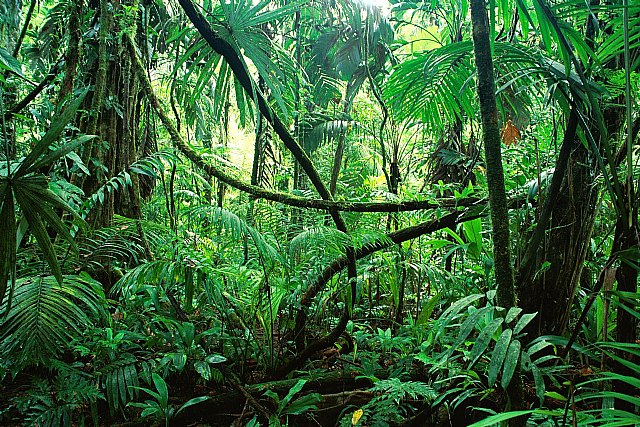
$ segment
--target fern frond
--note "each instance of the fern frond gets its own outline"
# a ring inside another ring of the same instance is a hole
[[[319,226],[314,226],[303,231],[294,237],[289,244],[289,256],[294,259],[306,258],[305,255],[310,255],[318,251],[322,252],[325,255],[334,257],[344,253],[344,248],[348,245],[352,243],[350,236],[331,227]]]

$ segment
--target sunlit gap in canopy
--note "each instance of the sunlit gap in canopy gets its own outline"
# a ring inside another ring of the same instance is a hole
[[[377,7],[386,12],[390,9],[390,4],[388,0],[352,0],[357,4],[361,4],[366,7]]]

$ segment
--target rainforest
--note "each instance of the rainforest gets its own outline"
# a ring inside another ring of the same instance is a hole
[[[629,0],[0,0],[0,426],[375,426],[640,426],[640,140],[640,1]]]

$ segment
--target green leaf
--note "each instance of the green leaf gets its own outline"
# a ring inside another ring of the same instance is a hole
[[[511,340],[512,334],[512,330],[508,329],[501,334],[498,340],[493,352],[489,367],[488,380],[489,387],[494,384],[501,369]]]
[[[470,354],[471,364],[470,362],[469,368],[471,368],[480,358],[484,353],[490,342],[492,338],[498,329],[502,324],[504,320],[502,318],[498,318],[491,321],[481,332],[478,336]]]
[[[27,168],[24,173],[26,174],[29,173],[34,172],[45,166],[50,164],[64,156],[70,153],[82,145],[86,142],[97,137],[93,135],[83,135],[77,138],[45,156],[35,163]]]
[[[28,186],[21,185],[21,179],[15,181],[15,194],[16,200],[23,211],[26,209],[31,209],[36,213],[51,227],[62,237],[74,246],[73,238],[70,233],[69,230],[61,220],[60,218],[47,203],[43,203],[42,199],[38,197],[38,193],[28,191]]]
[[[441,334],[448,325],[451,320],[459,314],[460,310],[468,307],[475,301],[483,297],[483,294],[474,294],[460,299],[454,303],[442,313],[438,320],[440,322],[440,326],[436,334],[436,339]]]
[[[161,376],[156,373],[152,373],[152,379],[155,386],[158,391],[158,396],[155,396],[159,403],[162,408],[166,408],[168,404],[168,392],[167,385],[165,381]]]
[[[26,203],[23,205],[21,204],[22,211],[28,223],[32,233],[36,239],[43,253],[44,257],[51,269],[54,277],[56,278],[59,284],[62,284],[62,275],[60,267],[58,263],[56,253],[42,220],[38,212],[38,206]],[[17,197],[20,192],[16,192]]]
[[[541,405],[543,404],[546,387],[544,382],[544,378],[542,373],[536,365],[531,365],[531,371],[533,375],[536,388],[536,395],[539,399]]]
[[[479,421],[468,426],[469,427],[486,427],[493,426],[507,420],[515,418],[521,416],[528,415],[534,412],[534,410],[525,410],[521,411],[517,411],[509,412],[493,415],[481,421]]]
[[[75,220],[80,222],[84,225],[86,225],[85,221],[62,199],[48,188],[48,185],[42,185],[42,183],[37,180],[42,179],[45,183],[47,177],[35,175],[36,176],[31,175],[31,176],[20,178],[20,183],[21,187],[24,187],[25,191],[28,191],[38,198],[41,202],[48,203],[54,207],[65,211],[71,214]]]
[[[195,362],[194,363],[194,367],[197,373],[199,373],[205,381],[209,381],[211,378],[211,368],[209,364],[204,361],[197,361]]]
[[[544,395],[546,397],[557,400],[563,401],[567,401],[567,398],[564,396],[556,392],[551,391],[549,392],[545,392]]]
[[[11,186],[2,179],[0,179],[0,183],[5,183],[0,189],[4,191],[0,195],[2,203],[0,213],[0,227],[3,231],[0,234],[0,305],[2,303],[8,287],[9,280],[11,280],[10,290],[15,287],[16,257],[16,224],[14,200]]]
[[[487,311],[495,309],[491,306],[487,306],[475,311],[469,316],[463,323],[460,327],[460,331],[458,336],[450,348],[443,356],[444,359],[448,359],[458,346],[464,342],[464,341],[474,329],[477,323],[484,315]]]
[[[505,358],[501,381],[501,385],[503,389],[506,389],[510,382],[515,371],[520,357],[521,349],[521,343],[517,340],[513,340],[510,344]]]
[[[217,354],[213,354],[206,357],[205,360],[207,363],[214,364],[218,364],[223,363],[227,361],[227,358],[221,355]]]
[[[514,328],[514,333],[517,334],[521,332],[526,326],[528,324],[534,319],[537,314],[538,313],[527,313],[522,316],[517,323]]]
[[[505,317],[505,323],[510,323],[522,312],[522,308],[516,307],[511,307]]]
[[[431,297],[425,305],[424,305],[416,322],[417,325],[423,325],[428,321],[436,306],[441,299],[443,294],[442,292],[438,292],[438,293]]]
[[[312,393],[301,397],[292,402],[286,408],[283,414],[294,415],[299,415],[310,410],[318,409],[317,404],[322,399],[322,395],[318,393]]]
[[[181,405],[175,414],[177,415],[178,414],[185,409],[189,407],[197,404],[210,399],[208,396],[201,396],[199,397],[193,398]]]
[[[307,381],[308,380],[301,379],[293,386],[291,388],[286,396],[280,401],[279,406],[279,413],[280,411],[281,413],[284,408],[291,400],[295,394],[302,390]]]
[[[19,61],[8,51],[4,48],[0,47],[0,68],[7,70],[21,77],[25,78],[25,77],[22,71],[22,67]]]
[[[68,123],[72,120],[81,104],[88,90],[84,90],[79,96],[67,105],[61,113],[53,117],[51,125],[40,141],[38,141],[34,147],[21,163],[14,175],[16,177],[22,176],[33,170],[33,166],[36,162],[49,148],[52,144],[58,140]]]
[[[464,233],[467,239],[470,244],[468,248],[468,252],[471,257],[475,258],[479,258],[482,252],[483,243],[481,234],[482,228],[482,221],[481,217],[471,221],[467,221],[463,223],[463,227]]]
[[[87,277],[75,276],[65,276],[61,286],[53,276],[32,276],[25,279],[17,279],[13,299],[13,304],[0,325],[0,353],[12,360],[15,366],[22,368],[32,364],[45,364],[68,348],[70,342],[93,327],[94,322],[100,322],[106,317],[104,293],[99,283]],[[0,312],[7,310],[7,300],[0,308]]]

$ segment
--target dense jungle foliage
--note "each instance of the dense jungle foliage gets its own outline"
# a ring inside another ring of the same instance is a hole
[[[63,426],[197,425],[202,426],[640,426],[640,356],[638,272],[640,265],[640,2],[636,0],[27,0],[0,0],[0,425]]]

